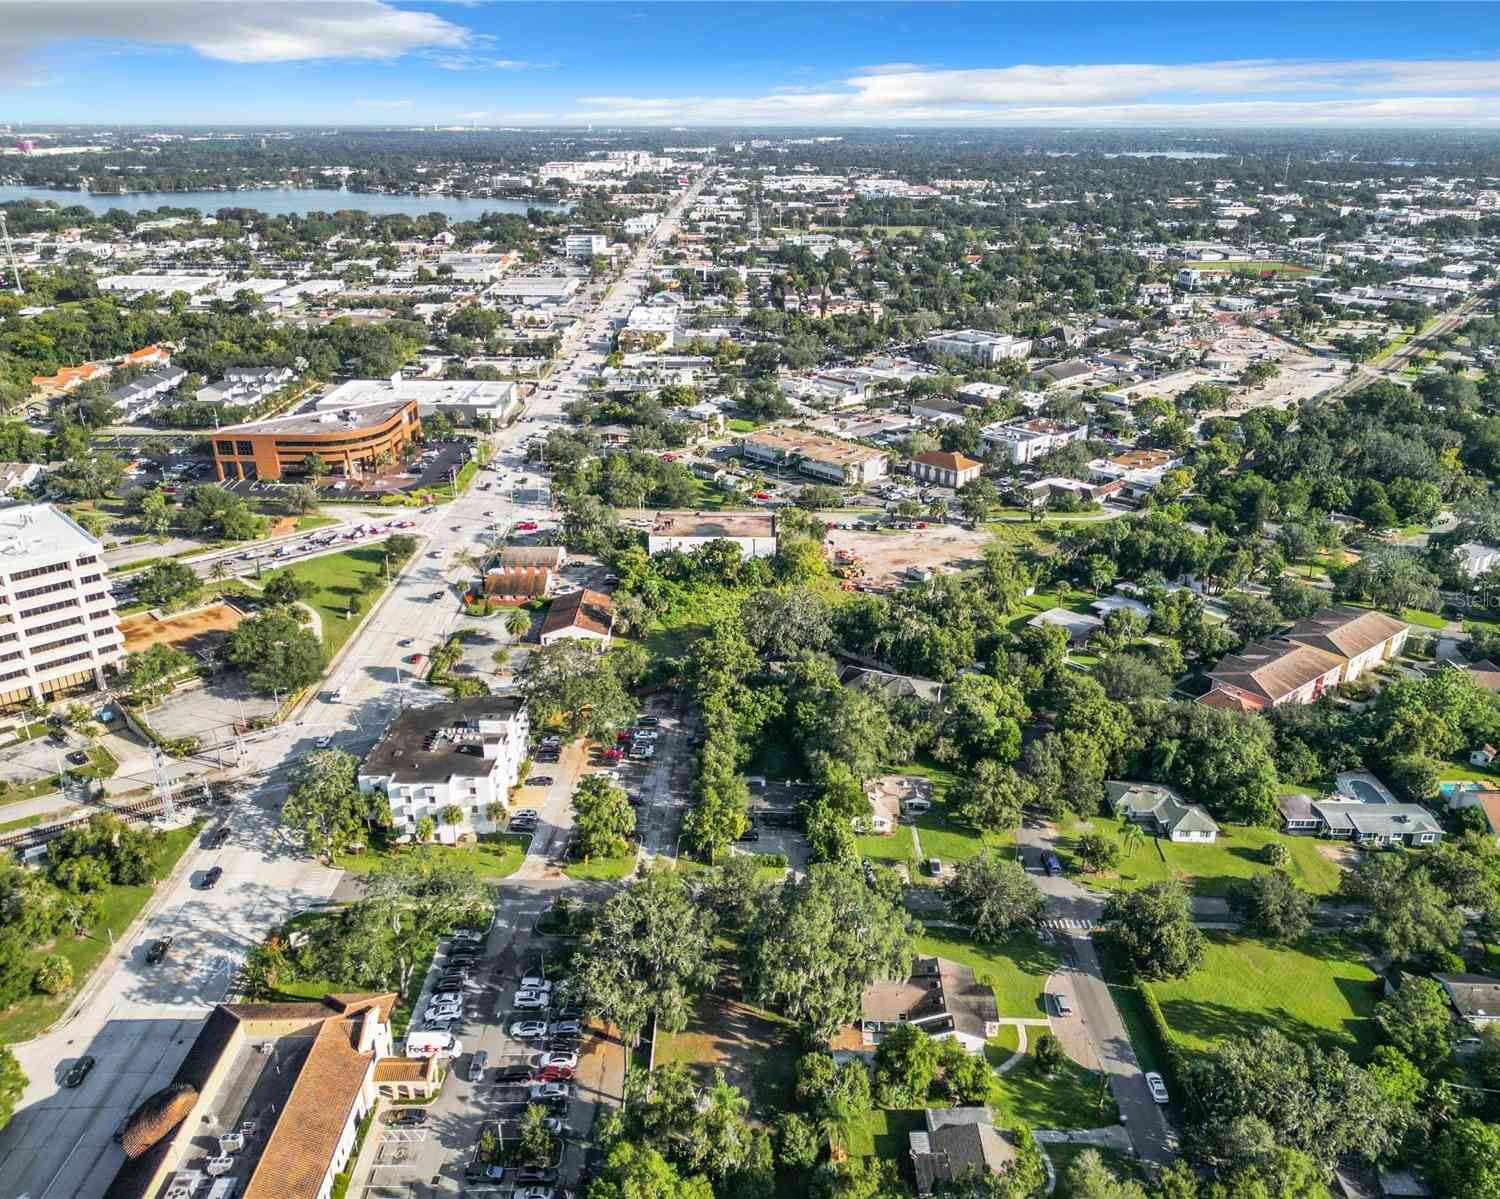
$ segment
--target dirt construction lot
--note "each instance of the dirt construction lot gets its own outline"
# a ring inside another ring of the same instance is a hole
[[[829,530],[828,542],[833,549],[849,551],[857,555],[866,572],[864,580],[880,585],[897,584],[906,581],[905,570],[911,566],[953,570],[977,564],[991,538],[988,533],[946,524],[932,524],[927,529],[881,532],[864,532],[842,529]]]
[[[126,653],[133,653],[162,642],[191,653],[215,643],[241,623],[245,616],[240,610],[226,603],[220,602],[197,609],[159,619],[148,612],[130,616],[120,621]]]

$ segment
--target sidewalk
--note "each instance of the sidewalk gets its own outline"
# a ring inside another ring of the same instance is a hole
[[[605,1105],[617,1107],[623,1105],[625,1077],[631,1052],[621,1041],[618,1029],[610,1025],[601,1032],[596,1029],[580,1059],[575,1081],[576,1087],[574,1103],[569,1115],[569,1126],[572,1131],[565,1148],[562,1168],[565,1176],[576,1178],[584,1168],[593,1142],[593,1129]]]

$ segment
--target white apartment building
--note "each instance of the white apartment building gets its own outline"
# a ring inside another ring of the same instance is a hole
[[[61,511],[47,504],[29,504],[0,508],[0,660],[0,710],[14,710],[32,698],[46,699],[70,692],[104,687],[106,667],[112,668],[124,656],[115,605],[105,578],[101,543]]]
[[[1032,345],[1031,339],[980,330],[966,329],[933,334],[924,339],[924,346],[930,354],[950,355],[980,366],[993,366],[1006,359],[1023,359],[1029,355]]]
[[[527,756],[529,721],[524,702],[518,697],[484,697],[407,710],[393,722],[360,766],[357,781],[361,793],[386,792],[397,831],[414,835],[417,823],[426,816],[434,820],[437,840],[451,845],[464,835],[495,831],[504,826],[504,812],[491,819],[491,804],[506,805],[511,788],[518,785],[520,768]],[[458,824],[445,823],[444,811],[455,806],[462,812]]]
[[[568,235],[564,240],[564,249],[567,256],[573,259],[585,260],[605,253],[607,249],[607,239],[600,233],[578,233]]]
[[[623,224],[623,231],[628,236],[646,236],[653,232],[660,221],[660,216],[656,214],[645,214],[635,217],[626,218]]]
[[[1012,465],[1025,465],[1056,449],[1087,438],[1089,426],[1071,424],[1044,418],[1004,421],[985,426],[980,433],[981,444],[986,453],[1000,451],[1008,453]]]

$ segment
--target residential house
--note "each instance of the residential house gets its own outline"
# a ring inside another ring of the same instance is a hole
[[[1186,802],[1171,788],[1150,784],[1107,781],[1106,792],[1111,808],[1120,819],[1144,827],[1157,837],[1163,837],[1174,842],[1213,844],[1217,839],[1219,827],[1206,810],[1199,805]]]
[[[580,590],[553,598],[539,633],[539,643],[545,646],[562,639],[595,641],[600,649],[606,648],[611,638],[614,615],[612,600],[607,595],[587,589]]]
[[[1103,628],[1103,621],[1092,615],[1074,612],[1066,608],[1054,607],[1037,614],[1026,622],[1030,626],[1052,626],[1062,628],[1066,634],[1070,648],[1082,647]]]
[[[1442,826],[1425,808],[1414,804],[1366,802],[1335,797],[1314,800],[1305,795],[1280,796],[1278,802],[1283,818],[1283,830],[1290,833],[1308,833],[1333,839],[1349,840],[1357,844],[1378,846],[1399,844],[1412,847],[1436,844],[1442,837]]]
[[[1458,1019],[1476,1030],[1500,1022],[1500,978],[1468,973],[1432,975],[1433,979],[1444,989]]]
[[[1475,685],[1487,691],[1500,692],[1500,665],[1488,659],[1484,659],[1460,668],[1465,669]],[[1450,661],[1449,666],[1453,665]]]
[[[1017,1149],[1010,1133],[994,1127],[992,1114],[986,1107],[924,1108],[924,1129],[909,1132],[909,1147],[918,1195],[926,1196],[977,1176],[999,1173],[1017,1159]]]
[[[138,378],[111,391],[109,399],[119,406],[121,415],[126,422],[132,422],[154,410],[162,397],[177,387],[187,376],[187,372],[179,367],[167,365],[149,371]]]
[[[923,678],[882,671],[851,664],[844,666],[840,674],[840,683],[846,687],[878,691],[890,698],[915,699],[932,704],[941,702],[943,686],[940,682]]]
[[[53,375],[32,377],[31,382],[33,387],[42,391],[66,394],[71,392],[86,382],[108,377],[112,369],[104,363],[91,362],[74,367],[62,367]]]
[[[957,489],[978,478],[983,469],[983,463],[956,452],[934,451],[914,456],[911,460],[911,474],[919,480],[950,488]]]
[[[1480,543],[1469,542],[1456,546],[1455,551],[1460,572],[1469,578],[1477,578],[1500,565],[1500,548]]]
[[[1486,744],[1471,751],[1469,758],[1470,764],[1479,767],[1489,767],[1495,759],[1497,752],[1494,746]]]
[[[972,968],[937,957],[914,958],[910,975],[903,979],[877,981],[865,990],[861,999],[861,1017],[858,1027],[839,1036],[839,1047],[857,1045],[866,1050],[875,1048],[887,1033],[904,1024],[914,1024],[936,1039],[953,1039],[972,1053],[983,1053],[987,1041],[999,1032],[998,1011],[992,989],[978,982]]]

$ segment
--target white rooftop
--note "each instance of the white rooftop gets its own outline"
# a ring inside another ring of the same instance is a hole
[[[21,504],[0,507],[0,573],[7,574],[34,566],[51,564],[86,552],[103,550],[101,543],[65,514],[49,504]]]
[[[317,410],[326,411],[413,400],[420,406],[459,405],[474,407],[504,407],[512,402],[516,391],[515,383],[499,381],[403,379],[397,381],[386,379],[367,379],[347,381],[319,400],[316,405]]]

